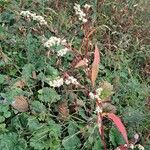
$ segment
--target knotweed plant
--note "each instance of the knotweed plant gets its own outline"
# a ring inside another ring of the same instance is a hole
[[[18,57],[19,61],[18,65],[12,64],[18,62],[14,52],[12,53],[14,56],[13,60],[8,57],[1,51],[2,58],[7,67],[3,70],[8,70],[11,65],[15,68],[11,73],[11,76],[0,77],[0,81],[5,81],[8,86],[1,94],[1,98],[3,102],[0,111],[2,117],[0,118],[1,122],[11,122],[10,128],[7,128],[6,124],[1,124],[2,132],[5,134],[0,135],[0,139],[8,139],[0,142],[0,149],[10,149],[11,150],[11,146],[20,145],[15,149],[35,149],[39,150],[58,149],[63,149],[67,150],[72,149],[90,149],[96,140],[96,147],[106,150],[108,146],[105,138],[112,125],[110,121],[114,122],[115,128],[119,132],[124,144],[117,145],[114,149],[119,150],[127,150],[136,148],[140,150],[144,150],[143,146],[137,143],[139,140],[139,135],[135,135],[134,140],[128,140],[128,137],[126,129],[120,118],[116,114],[117,108],[112,104],[111,97],[114,93],[113,86],[107,80],[98,79],[100,73],[99,70],[101,62],[101,48],[96,41],[92,40],[93,35],[97,30],[89,18],[93,12],[92,5],[86,4],[82,6],[76,3],[73,6],[75,16],[72,16],[75,22],[83,33],[81,43],[76,45],[77,41],[73,42],[64,35],[58,33],[54,30],[52,30],[48,21],[48,16],[44,15],[44,16],[29,10],[23,10],[17,13],[18,15],[20,26],[16,26],[17,30],[20,31],[20,36],[22,43],[17,43],[20,51]],[[11,144],[6,148],[8,140]],[[14,118],[10,121],[9,119],[10,115]],[[14,140],[11,143],[9,139]],[[86,142],[89,141],[89,146]]]

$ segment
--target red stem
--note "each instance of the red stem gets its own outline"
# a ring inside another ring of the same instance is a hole
[[[97,124],[99,125],[100,124],[99,130],[101,139],[104,147],[104,150],[107,150],[104,136],[104,130],[103,121],[102,123],[103,118],[102,113],[98,112],[97,115]],[[96,100],[96,107],[102,108],[102,104],[98,101],[100,100]],[[99,122],[100,121],[102,122]]]

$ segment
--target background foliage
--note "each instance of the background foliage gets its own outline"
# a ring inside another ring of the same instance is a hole
[[[1,0],[0,3],[0,92],[0,150],[20,150],[29,149],[41,150],[52,149],[79,150],[90,149],[95,150],[103,148],[95,122],[96,117],[94,113],[89,111],[95,108],[94,103],[88,99],[82,91],[74,90],[67,91],[66,88],[50,88],[46,79],[48,78],[52,79],[61,74],[61,68],[64,71],[70,69],[70,64],[75,56],[68,54],[62,59],[62,66],[58,68],[57,59],[54,55],[49,58],[46,54],[47,50],[41,45],[41,40],[44,34],[48,38],[52,36],[57,36],[64,37],[72,43],[73,47],[82,52],[81,45],[83,37],[83,32],[79,23],[75,18],[73,7],[75,2],[82,5],[86,3],[92,5],[93,12],[91,16],[91,24],[95,27],[96,31],[93,36],[92,43],[97,42],[101,52],[101,63],[99,67],[100,71],[98,75],[97,83],[103,80],[110,82],[114,88],[114,93],[112,97],[112,103],[117,107],[117,112],[122,118],[128,131],[129,140],[135,133],[139,133],[141,137],[140,143],[144,146],[146,150],[150,150],[150,94],[150,38],[149,29],[150,5],[148,0],[134,0],[130,1],[114,0],[99,1],[95,0],[87,1],[55,0],[39,0],[35,1],[29,0]],[[105,131],[106,129],[107,149],[113,149],[124,142],[121,136],[111,123],[106,122]],[[18,14],[23,10],[29,10],[45,17],[49,24],[49,28],[45,27],[41,27],[35,22],[27,22]],[[18,112],[10,105],[17,96],[23,96],[27,97],[30,109],[26,112]],[[81,78],[82,83],[89,84],[89,81],[84,78],[84,71],[80,70],[80,74],[74,70],[74,74]],[[17,81],[23,81],[24,85],[15,86]],[[78,104],[74,104],[76,100]]]

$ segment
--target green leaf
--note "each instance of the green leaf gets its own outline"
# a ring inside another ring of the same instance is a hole
[[[5,120],[5,118],[9,118],[11,116],[11,112],[9,110],[9,105],[4,104],[0,104],[0,123],[4,122]]]
[[[15,97],[16,96],[24,95],[24,91],[21,89],[16,87],[12,87],[12,88],[7,91],[7,92],[2,95],[5,99],[6,98],[8,103],[11,104]]]
[[[76,133],[77,131],[78,133],[77,123],[75,122],[69,122],[68,131],[69,135],[72,135]]]
[[[11,116],[11,112],[9,111],[5,111],[3,115],[4,115],[5,118],[7,118]]]
[[[25,66],[21,69],[23,69],[22,74],[22,76],[24,80],[29,80],[32,76],[32,72],[35,71],[34,65],[30,64],[28,64],[24,65]]]
[[[43,126],[44,125],[40,124],[37,118],[33,116],[31,116],[28,118],[28,122],[27,126],[28,124],[28,129],[32,132],[37,130]]]
[[[46,147],[45,146],[44,142],[40,141],[37,142],[37,140],[31,139],[30,142],[30,146],[34,148],[34,150],[42,150]]]
[[[72,150],[70,149],[75,150],[79,150],[80,148],[81,143],[79,138],[75,135],[74,136],[72,135],[73,136],[68,136],[63,139],[62,141],[63,147],[64,145],[65,150]]]
[[[45,73],[47,77],[50,76],[53,78],[57,78],[55,77],[59,76],[59,74],[58,70],[53,67],[48,65],[46,69],[46,72]]]
[[[5,121],[5,117],[1,116],[0,117],[0,123],[4,122]]]
[[[0,149],[3,150],[25,150],[27,148],[27,144],[25,140],[24,139],[19,137],[17,134],[12,132],[13,133],[5,133],[0,135]]]
[[[3,84],[5,80],[6,75],[4,75],[0,74],[0,84]]]
[[[7,131],[6,126],[6,124],[5,123],[1,123],[0,126],[0,134]]]
[[[17,131],[21,130],[21,133],[25,128],[26,130],[27,126],[29,115],[25,113],[24,113],[17,115],[11,119],[11,127],[14,128],[12,129]]]
[[[42,93],[38,95],[39,100],[43,102],[46,102],[49,103],[47,102],[51,103],[58,102],[56,101],[60,100],[60,95],[58,95],[56,91],[54,89],[50,88],[46,88],[48,87],[45,88],[44,87],[40,93]]]
[[[48,134],[50,130],[50,128],[46,125],[43,124],[40,128],[34,131],[32,135],[34,136],[30,139],[30,146],[34,148],[36,150],[41,150],[45,149],[48,150],[50,141],[52,139],[48,138]]]
[[[48,125],[50,129],[50,130],[49,136],[51,137],[52,136],[57,137],[61,136],[61,126],[60,125],[55,123],[55,121],[51,120],[48,121]]]
[[[46,107],[43,105],[44,104],[38,101],[33,101],[31,104],[31,110],[34,110],[36,112],[43,112],[44,111],[45,112],[46,111]]]
[[[94,141],[94,145],[92,149],[93,150],[102,150],[103,149],[103,145],[100,138],[99,137],[94,140],[95,142]]]
[[[125,142],[122,136],[118,130],[118,129],[113,126],[110,130],[109,136],[110,140],[110,141],[114,147],[117,147],[118,145],[125,144]]]

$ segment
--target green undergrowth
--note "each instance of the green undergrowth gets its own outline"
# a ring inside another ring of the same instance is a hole
[[[35,1],[29,0],[1,0],[0,3],[0,95],[0,150],[60,150],[94,150],[103,149],[103,144],[100,138],[96,121],[95,102],[89,98],[83,90],[65,86],[57,88],[50,87],[49,80],[55,79],[58,76],[62,76],[67,71],[75,77],[86,87],[92,91],[90,80],[85,77],[85,73],[82,68],[78,71],[72,68],[71,64],[75,58],[75,54],[67,53],[63,58],[58,58],[55,53],[49,55],[49,51],[43,46],[42,42],[44,35],[47,39],[53,36],[67,39],[79,54],[83,54],[84,48],[80,46],[84,37],[83,27],[76,17],[73,7],[75,2],[82,6],[86,3],[90,4],[92,8],[89,20],[89,26],[91,26],[96,30],[93,34],[91,40],[91,50],[96,42],[100,51],[101,57],[98,76],[96,82],[97,87],[101,81],[107,81],[113,85],[113,94],[111,98],[112,103],[123,122],[127,130],[130,141],[137,132],[140,136],[139,143],[144,146],[146,150],[150,150],[150,68],[150,40],[149,32],[150,26],[149,22],[150,14],[150,4],[148,0],[110,0],[102,1],[94,0],[88,1],[82,0],[78,1],[64,0],[39,0]],[[118,131],[112,123],[104,120],[105,136],[105,140],[108,150],[114,149],[121,144],[125,143]],[[24,10],[28,10],[44,17],[49,26],[41,26],[35,21],[26,21],[19,13]],[[17,96],[22,96],[26,97],[29,105],[27,111],[23,112],[11,106]],[[54,47],[56,52],[62,47]],[[88,60],[92,62],[93,57]]]

